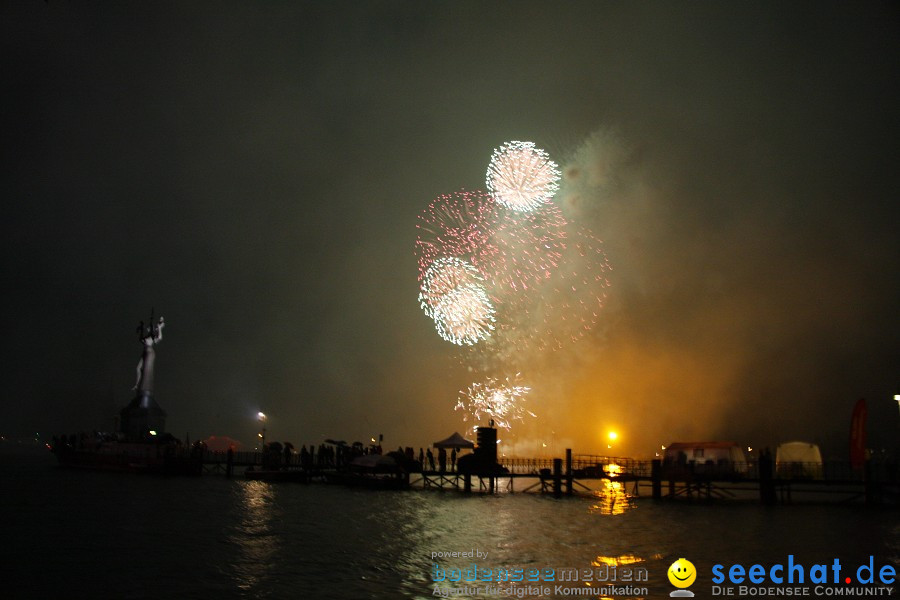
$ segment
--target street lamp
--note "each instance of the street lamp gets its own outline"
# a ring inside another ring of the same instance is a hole
[[[894,400],[898,402],[898,409],[900,409],[900,394],[895,394],[894,396]]]
[[[258,419],[261,424],[262,430],[258,435],[261,440],[261,448],[264,452],[265,448],[265,437],[266,429],[265,424],[268,417],[262,412],[258,412]]]

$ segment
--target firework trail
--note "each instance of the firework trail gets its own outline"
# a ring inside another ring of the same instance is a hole
[[[486,186],[491,195],[503,206],[513,211],[526,212],[534,210],[552,199],[559,189],[560,171],[556,163],[552,161],[544,150],[536,147],[532,142],[510,141],[494,150],[486,175]]]
[[[517,213],[501,209],[502,221],[492,239],[499,249],[498,259],[492,262],[493,269],[487,277],[497,290],[498,296],[526,293],[541,281],[550,278],[553,273],[559,267],[566,241],[568,224],[557,205],[548,203],[528,213]]]
[[[534,413],[526,409],[522,405],[525,401],[525,397],[530,391],[529,387],[518,385],[507,378],[502,382],[494,378],[489,378],[482,383],[473,383],[466,391],[461,391],[455,409],[464,411],[463,420],[473,420],[473,431],[477,428],[482,420],[493,420],[496,426],[509,430],[512,425],[511,421],[517,420],[521,421],[526,416],[537,417]],[[514,379],[517,381],[521,375],[517,374]]]
[[[536,325],[536,350],[540,351],[549,348],[558,349],[567,342],[574,342],[583,337],[598,321],[606,296],[606,291],[610,285],[608,275],[612,269],[600,242],[587,228],[574,228],[561,259],[561,266],[536,290],[531,303],[523,313],[523,318]]]

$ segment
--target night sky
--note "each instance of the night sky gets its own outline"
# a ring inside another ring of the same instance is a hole
[[[896,444],[900,385],[900,160],[900,11],[891,3],[338,2],[176,3],[32,1],[6,2],[0,10],[2,134],[2,391],[0,432],[8,437],[113,428],[113,415],[129,401],[141,348],[134,329],[153,309],[167,321],[157,356],[156,399],[169,412],[168,429],[178,437],[222,435],[253,443],[257,410],[268,413],[270,438],[305,443],[385,435],[385,446],[423,445],[466,427],[453,404],[475,376],[419,308],[415,247],[417,215],[440,193],[482,188],[492,149],[509,140],[530,140],[548,151],[565,173],[559,201],[568,218],[594,230],[613,268],[601,319],[583,340],[528,359],[529,406],[538,414],[509,439],[522,455],[546,441],[553,451],[606,452],[606,430],[619,430],[618,454],[645,455],[672,441],[727,439],[758,446],[798,439],[819,442],[833,455],[844,457],[853,403],[867,397],[872,447]]]

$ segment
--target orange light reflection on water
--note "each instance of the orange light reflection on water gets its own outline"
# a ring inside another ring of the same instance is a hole
[[[620,515],[634,507],[634,502],[632,496],[626,492],[625,486],[622,482],[602,479],[602,488],[593,492],[596,502],[589,508],[589,512],[604,515]]]
[[[636,564],[645,562],[645,559],[632,554],[626,554],[614,557],[598,556],[593,560],[591,564],[596,567],[609,566],[619,566]]]

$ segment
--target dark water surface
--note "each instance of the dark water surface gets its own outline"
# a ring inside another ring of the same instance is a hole
[[[842,505],[797,505],[766,508],[753,503],[712,504],[679,502],[665,503],[609,497],[555,499],[522,493],[486,496],[426,491],[380,492],[322,485],[270,484],[213,476],[173,479],[55,469],[50,454],[0,448],[3,561],[4,598],[432,598],[432,565],[465,567],[473,562],[487,568],[585,568],[603,563],[646,567],[650,581],[638,585],[648,589],[648,594],[612,596],[666,598],[671,590],[665,572],[674,560],[683,556],[694,562],[700,575],[691,589],[701,598],[710,598],[712,564],[784,564],[791,553],[795,563],[840,563],[856,568],[874,554],[876,567],[888,563],[900,568],[900,516],[896,510]],[[435,559],[431,553],[476,550],[489,553],[487,559]],[[557,597],[529,594],[520,597]]]

